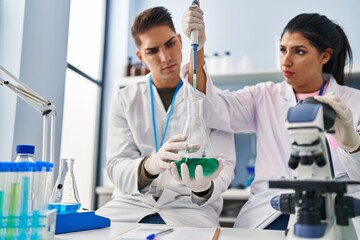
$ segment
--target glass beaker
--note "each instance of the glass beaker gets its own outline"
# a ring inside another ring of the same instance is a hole
[[[74,159],[60,159],[60,169],[59,174],[49,201],[49,209],[56,209],[58,213],[63,213],[76,212],[80,207],[80,200],[73,171]]]
[[[183,133],[187,135],[187,142],[189,147],[186,151],[180,152],[183,157],[181,161],[175,161],[178,171],[180,178],[181,176],[181,170],[180,166],[182,163],[186,163],[189,169],[190,178],[195,178],[195,170],[198,165],[201,165],[203,169],[203,175],[208,176],[217,170],[218,166],[218,161],[213,153],[209,137],[205,123],[203,117],[203,99],[198,97],[186,97],[187,109],[187,117],[184,128]]]

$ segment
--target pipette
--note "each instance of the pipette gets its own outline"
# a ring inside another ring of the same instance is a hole
[[[199,30],[197,29],[192,29],[190,35],[191,40],[191,44],[193,51],[193,82],[194,92],[195,94],[196,88],[196,82],[197,64],[197,53],[199,42],[198,44],[199,36]],[[194,8],[199,6],[199,4],[198,0],[193,0],[192,3],[191,7],[195,7]]]

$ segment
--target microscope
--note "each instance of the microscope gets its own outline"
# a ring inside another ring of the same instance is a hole
[[[271,203],[272,207],[280,211],[284,214],[291,214],[286,235],[286,239],[293,240],[316,239],[327,239],[336,240],[345,239],[349,240],[358,239],[351,219],[360,215],[360,200],[354,198],[346,195],[348,186],[354,184],[360,184],[360,182],[348,181],[335,181],[331,157],[328,144],[325,135],[326,132],[331,133],[331,129],[334,124],[336,115],[335,111],[329,106],[319,102],[312,98],[308,98],[299,102],[296,106],[289,109],[287,116],[287,128],[289,133],[293,140],[291,147],[291,154],[287,165],[292,169],[296,171],[296,177],[291,180],[287,180],[269,181],[269,188],[289,189],[293,189],[293,192],[279,195],[272,198]]]

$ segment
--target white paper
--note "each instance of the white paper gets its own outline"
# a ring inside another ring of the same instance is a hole
[[[173,228],[174,231],[156,237],[156,240],[178,240],[191,239],[212,240],[214,234],[216,229],[214,228],[204,228],[182,227],[160,226],[139,226],[133,229],[132,229],[127,232],[118,236],[113,240],[146,240],[146,237],[154,233],[157,233],[170,228]]]

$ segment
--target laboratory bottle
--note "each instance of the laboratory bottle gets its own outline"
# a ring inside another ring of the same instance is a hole
[[[210,75],[215,75],[220,73],[220,62],[221,62],[219,54],[216,52],[208,59],[207,68],[207,69]]]
[[[16,148],[16,157],[15,162],[30,162],[34,163],[34,158],[35,146],[31,145],[17,145]]]
[[[181,176],[181,164],[186,163],[189,169],[190,178],[195,178],[195,170],[198,165],[201,165],[203,169],[203,175],[208,176],[217,170],[218,166],[218,161],[215,156],[212,149],[208,133],[203,117],[203,99],[196,97],[190,97],[186,98],[187,108],[187,116],[184,128],[183,133],[187,135],[186,141],[189,147],[187,150],[180,152],[183,157],[181,161],[176,161],[179,176]]]
[[[250,187],[251,184],[254,179],[255,173],[255,158],[250,158],[248,161],[247,165],[246,166],[246,173],[247,171],[245,185],[246,187]]]
[[[224,74],[232,74],[234,71],[234,60],[229,51],[226,51],[224,55],[221,59],[221,73]]]
[[[132,64],[132,57],[129,56],[128,58],[127,65],[125,67],[124,75],[126,76],[130,76],[131,74],[131,69],[133,65]]]
[[[249,55],[245,55],[240,59],[239,66],[239,72],[246,72],[244,73],[251,71],[252,69],[251,61],[249,57],[247,56]]]
[[[79,209],[81,204],[76,184],[75,177],[73,171],[74,159],[60,159],[60,169],[58,177],[51,195],[49,202],[49,209],[57,209],[58,214],[75,212]]]

